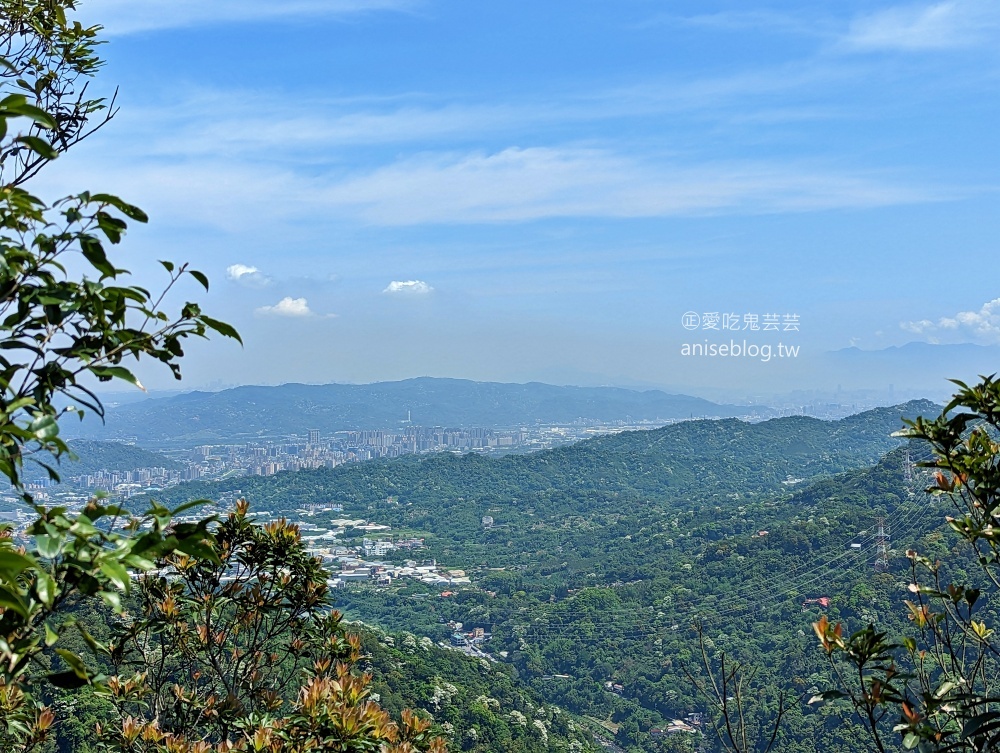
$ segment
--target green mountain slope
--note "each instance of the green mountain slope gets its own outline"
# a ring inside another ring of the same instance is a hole
[[[407,708],[424,711],[434,719],[435,729],[449,740],[450,749],[488,753],[499,751],[514,753],[543,753],[547,751],[600,750],[582,723],[566,711],[548,703],[539,695],[517,680],[513,668],[508,665],[470,657],[455,650],[441,648],[426,639],[406,631],[390,635],[366,629],[362,634],[364,650],[369,656],[374,688],[381,705],[395,715]]]
[[[444,535],[465,536],[480,527],[480,518],[498,504],[502,509],[498,522],[504,523],[503,512],[529,508],[537,515],[577,512],[591,508],[646,502],[647,498],[721,497],[751,498],[788,489],[790,481],[820,477],[871,464],[899,443],[889,435],[900,427],[900,417],[938,411],[934,404],[917,401],[900,406],[877,409],[833,422],[795,416],[751,424],[733,419],[685,422],[650,431],[619,433],[544,452],[500,458],[441,455],[348,465],[263,478],[239,478],[217,484],[189,483],[163,493],[162,499],[177,502],[241,490],[258,509],[289,510],[308,504],[336,501],[365,508],[393,496],[406,505],[419,505],[419,512],[393,508],[385,513],[391,522],[419,525]]]
[[[77,458],[65,457],[57,464],[51,456],[41,461],[53,466],[62,478],[90,474],[100,470],[115,471],[125,471],[157,467],[175,469],[181,467],[177,462],[161,454],[149,451],[133,445],[116,442],[76,439],[69,442],[70,449]],[[47,472],[33,457],[25,461],[25,478],[30,481],[48,478]]]
[[[171,490],[169,502],[243,492],[255,507],[291,513],[302,504],[336,501],[344,505],[343,515],[390,524],[395,535],[423,535],[428,548],[419,555],[467,571],[474,583],[443,599],[441,589],[401,579],[388,588],[354,587],[339,592],[340,605],[351,617],[445,641],[448,619],[493,632],[488,648],[549,703],[603,721],[617,731],[617,744],[632,751],[665,750],[655,731],[671,720],[707,710],[684,676],[696,663],[695,622],[703,626],[714,656],[720,651],[759,667],[755,694],[772,704],[779,687],[801,694],[832,683],[809,626],[823,612],[856,628],[869,620],[903,632],[908,626],[899,617],[908,571],[900,551],[915,546],[931,553],[948,545],[940,526],[946,511],[921,492],[920,470],[907,469],[907,451],[891,436],[904,416],[936,414],[940,408],[928,403],[912,403],[831,422],[787,417],[753,425],[731,420],[688,422],[653,431],[619,434],[529,456],[499,458],[443,456],[382,462],[211,485],[194,483]],[[796,705],[779,749],[789,751],[829,750],[835,753],[864,749],[865,743],[835,710]],[[880,515],[893,533],[890,572],[874,574],[872,530]],[[482,515],[494,518],[493,527],[483,527]]]

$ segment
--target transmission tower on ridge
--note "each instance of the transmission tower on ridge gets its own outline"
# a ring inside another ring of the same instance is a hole
[[[888,570],[889,564],[888,556],[889,552],[890,534],[889,528],[884,517],[877,517],[876,521],[875,544],[876,557],[874,565],[875,572],[884,572]]]

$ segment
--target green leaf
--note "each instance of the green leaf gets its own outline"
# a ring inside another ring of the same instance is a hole
[[[28,426],[28,431],[37,439],[43,441],[49,440],[57,436],[59,431],[58,425],[54,417],[50,415],[42,415],[35,418]]]
[[[122,610],[121,597],[117,592],[111,591],[100,591],[98,595],[103,600],[105,604],[115,612],[119,614]]]
[[[35,589],[39,598],[44,605],[49,608],[53,606],[57,590],[57,586],[55,581],[49,573],[43,570],[38,571],[35,585]]]
[[[123,591],[128,592],[131,582],[128,572],[125,567],[118,562],[113,560],[106,560],[100,564],[100,570],[116,587]]]
[[[20,143],[29,148],[29,149],[45,159],[52,160],[58,157],[58,151],[42,138],[34,136],[21,136],[13,140],[16,143]]]
[[[131,554],[124,558],[125,564],[136,570],[143,571],[147,571],[155,569],[155,562],[135,554]]]
[[[195,270],[189,270],[189,274],[197,280],[205,289],[207,292],[209,289],[209,282],[207,276],[203,273],[199,271]]]
[[[207,499],[195,499],[182,504],[172,510],[170,514],[176,516],[189,509],[200,506],[212,504],[212,501]],[[214,520],[214,517],[208,520]]]
[[[89,684],[89,679],[80,677],[76,672],[70,671],[52,673],[46,676],[47,681],[56,687],[70,690],[79,688]]]
[[[204,315],[200,319],[211,329],[226,337],[237,340],[242,345],[243,341],[236,329],[230,325],[226,323]]]
[[[41,125],[43,128],[52,129],[57,126],[56,120],[46,111],[36,106],[27,103],[26,98],[22,95],[14,95],[20,101],[13,101],[10,96],[4,100],[3,105],[7,112],[15,116],[26,117]]]
[[[48,559],[58,557],[61,551],[63,542],[60,537],[54,537],[46,534],[42,534],[35,537],[35,548],[39,555]]]
[[[13,591],[1,585],[0,586],[0,606],[13,611],[25,619],[29,619],[29,613],[21,596]]]
[[[139,208],[124,201],[118,197],[110,194],[99,193],[95,194],[90,197],[91,201],[109,205],[114,207],[120,211],[128,218],[138,222],[144,223],[148,222],[148,215]]]
[[[8,549],[0,549],[0,580],[12,581],[18,575],[25,570],[37,566],[36,561],[30,557]]]
[[[80,633],[83,640],[95,654],[107,654],[108,650],[105,646],[97,642],[95,638],[90,634],[84,626],[77,622],[74,625]]]
[[[137,378],[127,368],[119,366],[95,366],[90,368],[91,373],[98,377],[101,381],[108,381],[112,379],[121,379],[138,387],[142,388]]]
[[[91,265],[101,273],[103,277],[114,277],[116,273],[115,268],[108,262],[106,254],[101,243],[91,236],[82,236],[79,241],[82,255],[91,263]]]
[[[176,548],[179,551],[189,555],[198,559],[204,559],[213,562],[218,563],[219,559],[217,554],[212,546],[202,538],[186,538],[178,541]]]

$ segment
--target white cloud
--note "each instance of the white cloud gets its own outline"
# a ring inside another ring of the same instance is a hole
[[[750,123],[758,112],[769,122],[800,119],[804,109],[810,119],[829,114],[842,118],[846,110],[839,101],[833,110],[821,108],[811,101],[818,87],[848,84],[864,73],[864,64],[857,61],[848,66],[841,61],[837,67],[799,63],[758,70],[743,70],[730,75],[690,79],[658,78],[616,89],[570,91],[557,99],[538,100],[529,96],[507,102],[472,98],[459,102],[424,93],[346,98],[305,96],[286,103],[277,92],[248,89],[233,90],[186,88],[177,97],[157,97],[154,104],[131,104],[117,115],[113,126],[115,142],[105,142],[107,163],[126,159],[133,164],[158,158],[162,165],[184,160],[269,163],[310,170],[343,164],[346,146],[418,143],[423,150],[445,144],[454,149],[465,143],[493,143],[499,134],[509,134],[507,143],[515,143],[527,130],[547,126],[691,113],[697,116],[697,129],[704,129],[704,113],[730,123],[734,118]],[[796,91],[807,92],[811,102],[775,104],[776,95],[786,101]],[[101,142],[100,136],[74,151],[75,156]],[[678,128],[687,121],[677,119]]]
[[[902,322],[900,326],[903,330],[917,334],[926,335],[950,334],[951,336],[970,337],[980,341],[1000,343],[1000,297],[986,303],[977,311],[963,311],[951,316],[941,318],[936,322],[926,319],[915,321]]]
[[[223,23],[241,23],[299,17],[332,17],[384,10],[404,10],[415,5],[413,0],[254,0],[89,0],[76,15],[84,24],[101,22],[108,34],[114,36],[142,32]]]
[[[383,293],[393,294],[416,295],[422,295],[431,293],[434,289],[424,281],[416,280],[410,280],[406,281],[391,281],[387,287],[383,290]]]
[[[265,275],[256,267],[246,265],[239,263],[227,266],[226,275],[229,280],[251,287],[262,287],[267,286],[271,282],[270,278]]]
[[[265,315],[289,317],[309,317],[315,314],[308,306],[307,299],[301,298],[284,297],[277,303],[273,305],[266,305],[256,309],[256,314]]]
[[[910,186],[897,185],[870,175],[844,173],[809,165],[752,163],[711,163],[689,166],[640,161],[605,150],[572,148],[509,148],[495,153],[449,154],[406,159],[330,185],[321,200],[375,224],[463,223],[525,221],[551,217],[586,216],[611,217],[646,217],[744,213],[788,212],[881,206],[934,200],[930,193]]]
[[[945,49],[973,46],[985,42],[1000,29],[1000,5],[993,0],[947,0],[931,4],[903,5],[862,16],[854,21],[844,42],[846,47],[861,50],[896,50],[907,51]]]
[[[681,162],[658,155],[624,154],[610,150],[571,145],[504,149],[494,152],[426,153],[346,174],[341,166],[310,172],[290,164],[253,164],[244,160],[179,159],[167,165],[158,160],[138,161],[118,171],[103,163],[101,189],[127,197],[159,219],[201,223],[235,233],[265,224],[323,217],[378,225],[461,224],[524,222],[557,217],[638,218],[803,212],[913,204],[955,199],[975,189],[950,190],[940,185],[923,188],[916,180],[795,160]],[[55,194],[91,179],[92,163],[77,160],[56,166],[44,179]]]
[[[817,18],[815,14],[793,14],[757,9],[745,10],[741,9],[685,16],[672,13],[658,14],[637,25],[638,28],[663,25],[702,28],[713,31],[732,32],[751,31],[772,34],[790,34],[810,36],[824,36],[830,34],[830,25],[826,18]]]

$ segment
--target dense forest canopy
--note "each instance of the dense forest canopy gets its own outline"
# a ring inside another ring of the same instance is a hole
[[[354,587],[338,592],[338,604],[353,618],[447,642],[457,622],[493,632],[488,650],[513,665],[520,681],[570,712],[603,721],[624,749],[653,750],[668,743],[656,733],[672,720],[707,711],[684,674],[695,665],[697,638],[691,626],[701,624],[711,646],[761,667],[755,681],[768,709],[785,686],[801,694],[832,682],[809,626],[821,613],[856,625],[869,620],[902,628],[894,616],[905,595],[906,563],[899,553],[912,546],[945,553],[942,504],[922,492],[926,476],[914,465],[930,451],[892,437],[902,418],[940,411],[930,403],[914,403],[829,422],[795,416],[751,424],[735,420],[693,421],[644,432],[627,432],[541,453],[496,459],[450,455],[401,459],[213,484],[188,483],[167,492],[170,503],[197,497],[219,498],[239,492],[256,508],[296,519],[308,505],[342,504],[342,512],[309,516],[311,526],[336,517],[356,517],[391,526],[394,537],[424,537],[424,552],[396,556],[431,558],[471,574],[472,584],[443,599],[437,589],[402,580],[390,588]],[[842,712],[795,705],[780,736],[781,750],[858,749],[863,733],[843,723]],[[891,534],[892,563],[887,573],[873,571],[874,530],[880,517]]]

